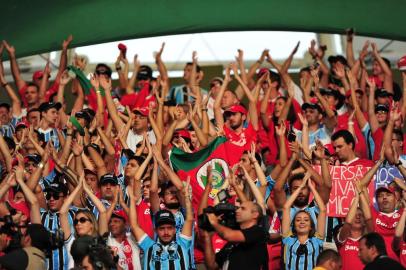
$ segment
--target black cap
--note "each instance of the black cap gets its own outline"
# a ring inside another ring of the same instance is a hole
[[[161,210],[157,212],[155,216],[155,227],[157,228],[162,225],[166,225],[167,224],[175,226],[175,224],[176,224],[174,215],[168,210]]]
[[[61,103],[57,102],[58,103],[50,102],[45,102],[41,104],[38,109],[39,109],[40,112],[44,112],[52,108],[55,108],[57,110],[61,109],[62,105]]]
[[[100,179],[100,185],[104,185],[109,183],[114,185],[118,185],[118,180],[116,176],[112,174],[107,174],[103,175]]]
[[[375,107],[375,112],[382,111],[389,112],[389,107],[383,104],[377,104]]]
[[[33,163],[37,164],[41,162],[41,156],[37,154],[29,154],[24,157],[25,161],[25,162],[30,161],[35,162]]]
[[[60,182],[54,182],[45,187],[44,193],[45,192],[50,192],[61,193],[61,192],[65,194],[66,195],[68,191],[67,186]]]
[[[142,65],[140,68],[140,69],[137,74],[137,80],[143,80],[152,79],[152,72],[153,74],[151,67],[150,67],[146,65]]]
[[[87,112],[83,111],[80,111],[75,113],[75,117],[78,119],[79,118],[85,119],[88,125],[91,121],[91,118],[89,114]]]
[[[394,95],[386,90],[387,89],[379,88],[381,89],[376,89],[375,92],[375,98],[380,97],[389,97]]]
[[[320,94],[323,95],[328,95],[333,96],[337,99],[339,99],[340,95],[341,95],[339,91],[333,89],[327,88],[320,88]]]
[[[339,62],[346,66],[348,66],[348,63],[345,57],[341,55],[332,55],[334,56],[329,56],[328,59],[327,59],[330,64],[334,63]]]
[[[94,237],[87,235],[76,238],[73,242],[70,250],[73,260],[78,263],[81,263],[84,257],[89,254],[89,250],[94,241]]]
[[[308,102],[304,103],[303,104],[301,107],[302,110],[304,111],[309,108],[314,109],[316,109],[320,112],[318,113],[322,113],[323,111],[321,107],[316,103],[306,103]]]

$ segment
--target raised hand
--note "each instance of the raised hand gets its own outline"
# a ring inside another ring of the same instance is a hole
[[[157,61],[160,60],[161,60],[162,54],[165,46],[165,42],[163,42],[159,51],[156,53],[155,58]]]
[[[291,55],[295,55],[297,52],[300,45],[300,41],[298,41],[296,45],[292,51]]]
[[[300,113],[298,113],[299,120],[303,126],[308,126],[307,118],[302,114]]]
[[[101,87],[106,90],[106,91],[111,90],[112,86],[112,84],[111,79],[104,77],[106,76],[103,76],[99,77],[99,82]]]
[[[262,63],[266,58],[269,53],[269,49],[264,49],[260,57],[259,61]]]
[[[99,90],[100,84],[100,80],[99,76],[95,73],[96,74],[91,74],[90,78],[90,82],[93,87],[95,90],[95,91]]]
[[[14,46],[7,44],[9,43],[5,40],[2,41],[4,42],[2,42],[7,51],[8,51],[9,55],[13,56],[14,54],[15,56],[15,50]]]
[[[69,75],[67,70],[65,70],[62,74],[59,80],[59,84],[63,86],[66,86],[64,85],[68,84],[71,79],[71,77]]]
[[[237,50],[238,54],[235,58],[237,62],[243,62],[243,50],[239,49]]]
[[[371,94],[371,91],[375,91],[376,86],[375,82],[372,78],[368,78],[366,81],[369,87],[369,90]]]
[[[73,39],[73,36],[71,35],[69,35],[66,40],[65,39],[62,43],[62,47],[65,51],[67,49]]]
[[[286,130],[286,126],[284,121],[280,121],[279,125],[276,125],[275,128],[276,134],[280,137],[285,135]]]
[[[135,53],[133,62],[134,68],[134,72],[138,73],[139,69],[140,71],[140,66],[141,66],[140,62],[138,58],[138,54],[136,54]]]

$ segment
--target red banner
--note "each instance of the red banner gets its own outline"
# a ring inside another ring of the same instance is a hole
[[[331,190],[329,202],[327,206],[327,212],[328,216],[335,217],[345,217],[347,214],[353,198],[354,198],[356,190],[353,181],[357,179],[361,179],[371,167],[357,166],[330,166],[330,173],[332,181],[332,190]],[[368,187],[371,204],[374,201],[373,198],[375,192],[374,179],[372,179]],[[315,170],[320,173],[321,169],[321,166],[314,166]]]

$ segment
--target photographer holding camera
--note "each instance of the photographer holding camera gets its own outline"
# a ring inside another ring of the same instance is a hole
[[[268,269],[268,257],[266,243],[266,232],[264,228],[260,226],[263,218],[263,210],[259,203],[248,200],[238,185],[235,185],[235,178],[234,173],[230,172],[228,179],[230,183],[235,190],[241,203],[235,210],[235,219],[240,229],[233,229],[223,225],[233,223],[228,221],[223,220],[223,216],[216,212],[212,213],[202,209],[207,203],[207,197],[211,188],[211,173],[209,168],[208,173],[208,181],[202,198],[202,202],[199,208],[199,214],[205,213],[211,226],[220,237],[228,242],[217,254],[214,254],[211,237],[206,230],[206,226],[200,226],[205,249],[205,257],[207,269]],[[247,181],[251,181],[249,178]]]

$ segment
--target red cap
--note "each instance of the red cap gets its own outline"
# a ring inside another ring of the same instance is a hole
[[[262,77],[264,73],[269,72],[269,69],[265,68],[262,68],[258,71],[257,76],[258,78]]]
[[[23,201],[16,202],[12,201],[9,201],[10,206],[17,211],[19,211],[23,213],[29,220],[30,218],[30,210],[27,204]]]
[[[127,49],[126,45],[122,44],[124,43],[120,43],[119,42],[118,47],[119,50],[124,52],[125,53]]]
[[[406,70],[406,55],[402,57],[401,57],[397,63],[398,69],[402,71],[405,70]]]
[[[124,210],[122,209],[118,210],[114,210],[111,217],[117,217],[123,219],[127,224],[128,220],[128,217]]]
[[[181,130],[179,130],[175,131],[174,136],[178,135],[179,136],[185,138],[191,139],[190,133],[187,130],[183,129]]]
[[[238,112],[245,115],[247,114],[247,110],[244,107],[240,105],[232,105],[230,108],[226,109],[226,113],[227,112],[237,113]]]
[[[383,191],[389,192],[393,194],[395,193],[396,189],[394,186],[388,185],[390,186],[381,186],[377,187],[376,191],[375,192],[375,196],[378,196],[379,193]]]
[[[24,120],[21,121],[17,123],[15,128],[17,129],[18,127],[23,126],[28,128],[30,126],[28,121]]]
[[[140,114],[144,116],[148,116],[149,114],[149,109],[146,107],[141,107],[143,108],[136,107],[138,108],[134,108],[133,111],[134,112],[139,112]]]
[[[37,70],[39,71],[35,71],[33,74],[33,78],[32,76],[33,81],[40,79],[43,77],[43,71],[41,70]],[[50,77],[49,75],[48,77]]]

